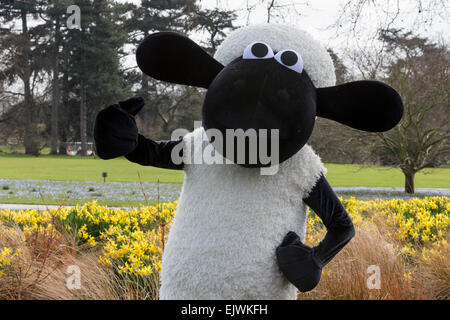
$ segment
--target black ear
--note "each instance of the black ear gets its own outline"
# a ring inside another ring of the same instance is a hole
[[[173,32],[159,32],[147,36],[139,46],[136,52],[136,58],[139,68],[146,74],[156,79],[174,83],[208,88],[210,84],[219,72],[223,69],[223,65],[217,61],[206,52],[198,45],[187,37],[179,33]]]
[[[330,119],[360,130],[372,132],[382,132],[392,129],[401,120],[403,113],[403,104],[400,95],[391,87],[379,81],[356,81],[332,87],[322,88],[317,89],[317,116]]]

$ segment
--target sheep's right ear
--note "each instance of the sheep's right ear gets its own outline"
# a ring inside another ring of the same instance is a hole
[[[147,36],[139,46],[136,52],[136,58],[139,68],[146,74],[156,79],[173,83],[208,88],[210,84],[219,72],[223,69],[223,65],[212,57],[197,44],[184,35],[176,32],[159,32]]]
[[[381,132],[389,130],[396,126],[402,118],[403,112],[403,104],[400,95],[391,87],[379,81],[355,81],[332,87],[322,88],[317,88],[317,116],[327,118],[341,123],[356,129],[372,132]]]

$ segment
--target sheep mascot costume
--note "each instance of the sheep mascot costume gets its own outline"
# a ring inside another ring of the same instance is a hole
[[[336,86],[333,63],[326,49],[305,32],[292,27],[271,24],[246,27],[236,30],[225,39],[213,58],[194,42],[182,34],[171,32],[154,33],[145,38],[136,51],[137,64],[146,75],[167,82],[207,88],[202,111],[202,126],[178,139],[163,141],[153,141],[139,134],[134,117],[144,105],[143,98],[135,97],[108,107],[97,115],[94,132],[97,153],[103,160],[123,156],[138,164],[186,171],[184,183],[162,261],[160,298],[165,299],[295,299],[297,289],[303,292],[311,290],[318,284],[323,267],[348,243],[356,232],[347,213],[325,178],[326,171],[320,159],[306,143],[310,136],[317,116],[331,119],[359,130],[381,132],[392,128],[401,120],[403,109],[401,98],[394,89],[379,81],[358,81]],[[256,159],[247,156],[252,149],[251,138],[243,143],[246,156],[225,152],[221,147],[235,141],[226,134],[231,130],[257,132],[257,148],[275,150],[278,161],[268,162],[260,156]],[[306,204],[320,217],[328,230],[318,247],[310,247],[304,244],[307,215]],[[259,135],[262,129],[278,131],[278,140],[266,139]],[[214,157],[213,161],[194,162],[206,149]],[[273,174],[263,174],[262,169],[269,169],[279,165]],[[222,133],[223,139],[216,138]]]

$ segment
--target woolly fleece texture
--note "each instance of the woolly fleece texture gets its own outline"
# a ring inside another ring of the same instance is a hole
[[[275,251],[288,231],[295,231],[303,241],[305,236],[307,213],[303,200],[313,188],[321,174],[327,172],[322,163],[310,146],[306,145],[297,154],[282,163],[277,174],[270,176],[262,176],[259,169],[244,168],[235,164],[220,165],[194,164],[185,165],[186,174],[178,206],[164,252],[162,264],[160,299],[296,299],[296,288],[282,275],[277,263]],[[192,155],[198,157],[210,143],[205,141],[202,149],[202,141],[207,140],[204,128],[199,128],[183,137],[183,143],[190,148],[195,139]]]
[[[326,49],[306,32],[295,27],[275,24],[263,24],[240,28],[232,32],[221,44],[215,54],[214,58],[226,66],[230,62],[242,55],[246,47],[251,43],[255,41],[261,41],[267,43],[276,52],[285,49],[292,49],[298,52],[302,57],[304,64],[304,68],[317,88],[324,87],[334,86],[336,81],[334,68],[332,60]]]

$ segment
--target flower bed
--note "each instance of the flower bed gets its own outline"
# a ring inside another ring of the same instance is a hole
[[[14,292],[18,289],[17,278],[23,276],[27,264],[42,265],[41,271],[35,271],[33,277],[39,274],[35,282],[31,281],[29,287],[42,285],[46,281],[41,275],[52,256],[79,256],[85,254],[95,255],[96,263],[106,272],[110,272],[121,288],[126,288],[128,298],[157,298],[162,255],[171,224],[178,202],[164,202],[153,205],[124,210],[114,209],[99,205],[94,201],[77,207],[52,209],[41,212],[34,210],[0,210],[0,288],[7,283],[8,295],[0,289],[0,298],[14,297]],[[408,281],[417,266],[423,264],[432,264],[439,260],[445,268],[449,258],[447,241],[449,225],[450,197],[429,197],[421,199],[404,200],[400,199],[363,201],[354,199],[342,200],[356,227],[358,233],[372,237],[380,237],[380,241],[375,242],[375,246],[386,245],[389,254],[401,264],[403,281]],[[315,245],[322,239],[326,231],[317,215],[311,212],[308,219],[307,244]],[[353,241],[337,257],[338,263],[351,264],[351,261],[339,261],[359,240]],[[324,270],[324,276],[317,290],[326,285],[328,271],[333,271],[333,261]],[[429,298],[448,298],[450,293],[445,290],[438,294],[430,291]],[[445,269],[437,279],[447,287],[450,280]],[[52,271],[62,267],[55,263],[47,272],[47,277],[51,277]],[[127,298],[119,294],[118,298]],[[356,251],[355,255],[363,254]]]

